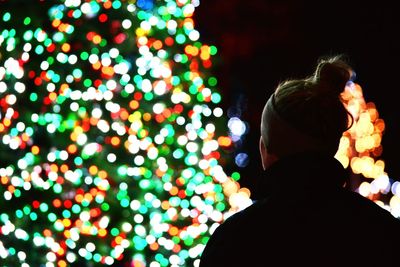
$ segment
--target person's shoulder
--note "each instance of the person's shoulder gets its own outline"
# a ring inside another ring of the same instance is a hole
[[[259,201],[254,201],[251,205],[241,210],[234,213],[228,217],[217,227],[212,235],[211,239],[220,239],[223,235],[223,239],[228,239],[233,237],[238,238],[245,228],[247,232],[254,228],[254,226],[258,220],[256,219],[262,217],[262,208],[264,204],[265,200],[257,200]]]
[[[257,200],[247,207],[235,213],[229,217],[224,221],[223,226],[225,223],[225,226],[230,225],[246,223],[248,220],[249,222],[253,221],[254,217],[259,217],[261,214],[267,200],[265,199],[260,199],[262,200]]]
[[[247,259],[246,256],[249,251],[247,251],[248,247],[242,247],[243,244],[247,244],[254,245],[255,231],[257,228],[257,219],[261,216],[261,211],[262,201],[256,201],[249,206],[233,214],[224,220],[213,232],[202,254],[200,267],[209,266],[240,266],[239,262],[243,262]]]
[[[376,222],[389,223],[396,227],[400,226],[400,220],[394,217],[390,212],[373,201],[359,194],[359,193],[347,190],[343,190],[345,197],[351,205],[353,211],[355,215],[361,216],[368,220],[372,222]],[[399,231],[400,233],[400,229],[399,227]]]

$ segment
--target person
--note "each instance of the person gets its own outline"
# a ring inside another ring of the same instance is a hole
[[[400,266],[400,221],[375,203],[346,187],[350,171],[345,169],[334,157],[338,148],[340,138],[353,122],[340,97],[341,93],[352,77],[353,71],[341,55],[320,59],[313,75],[304,79],[286,81],[280,84],[268,100],[263,110],[261,120],[261,135],[259,144],[262,166],[265,172],[260,182],[263,196],[247,208],[234,214],[217,227],[207,243],[200,259],[199,267],[222,266],[387,266]]]

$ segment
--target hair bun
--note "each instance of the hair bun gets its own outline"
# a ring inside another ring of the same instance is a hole
[[[333,57],[333,58],[322,60],[319,63],[316,69],[314,76],[314,81],[319,84],[318,88],[324,89],[338,95],[343,91],[347,83],[350,79],[352,74],[352,70],[350,66],[338,57]]]

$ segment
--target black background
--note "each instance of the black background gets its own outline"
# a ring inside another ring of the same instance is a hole
[[[218,87],[223,94],[223,105],[225,110],[237,108],[241,111],[242,117],[249,125],[249,131],[242,147],[250,156],[249,165],[239,170],[242,174],[241,184],[253,190],[255,178],[260,176],[262,171],[258,152],[259,124],[261,111],[268,97],[279,82],[289,78],[302,78],[311,74],[319,57],[336,54],[345,54],[357,74],[356,82],[361,85],[366,101],[375,103],[380,116],[386,122],[386,128],[382,139],[383,153],[380,158],[386,162],[386,170],[392,179],[399,180],[400,176],[399,160],[400,146],[398,139],[400,135],[399,114],[400,100],[398,96],[400,72],[399,58],[400,13],[394,1],[312,1],[264,0],[202,0],[195,13],[196,28],[200,31],[202,42],[217,45],[218,55],[213,59],[214,67],[213,71],[219,82]]]

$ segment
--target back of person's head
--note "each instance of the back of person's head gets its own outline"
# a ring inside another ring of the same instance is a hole
[[[313,76],[297,80],[289,80],[280,84],[270,98],[264,108],[262,116],[261,127],[262,140],[268,152],[280,157],[301,152],[309,152],[313,151],[328,154],[333,156],[337,151],[340,139],[344,131],[348,129],[352,120],[341,99],[341,95],[352,74],[352,70],[340,56],[320,60],[317,66]]]

